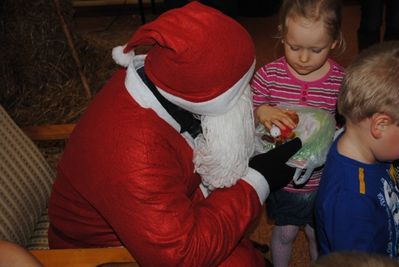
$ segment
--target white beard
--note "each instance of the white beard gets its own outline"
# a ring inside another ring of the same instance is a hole
[[[203,132],[194,141],[194,159],[195,171],[201,175],[203,184],[211,190],[218,188],[229,187],[233,185],[248,172],[248,164],[249,158],[253,155],[255,147],[255,135],[252,100],[251,92],[248,86],[235,105],[227,113],[216,116],[201,116],[201,124]]]

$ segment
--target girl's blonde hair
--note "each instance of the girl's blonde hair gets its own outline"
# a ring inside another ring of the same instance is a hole
[[[362,51],[350,65],[347,70],[339,96],[337,105],[339,113],[354,123],[360,122],[376,113],[387,114],[393,119],[395,123],[399,123],[399,41],[389,41],[391,42],[380,43]]]
[[[280,39],[283,39],[287,32],[287,19],[298,16],[303,17],[309,20],[314,21],[322,20],[327,28],[328,32],[334,41],[337,41],[337,50],[343,51],[345,48],[345,43],[341,29],[342,13],[342,7],[341,0],[284,0],[280,9],[279,27]]]

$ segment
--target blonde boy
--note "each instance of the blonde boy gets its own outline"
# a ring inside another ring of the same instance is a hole
[[[399,209],[398,170],[391,161],[399,158],[399,42],[388,42],[376,45],[362,52],[348,68],[338,100],[338,110],[346,119],[345,130],[335,141],[330,150],[321,181],[316,203],[316,223],[321,255],[335,251],[356,250],[388,255],[392,257],[398,257],[399,225]]]

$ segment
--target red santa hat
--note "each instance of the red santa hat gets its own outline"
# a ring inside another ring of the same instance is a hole
[[[178,9],[174,9],[164,13],[155,20],[142,26],[133,36],[125,46],[114,48],[113,57],[116,62],[124,66],[129,65],[134,55],[133,49],[138,46],[152,46],[145,59],[144,68],[148,77],[156,86],[164,97],[173,103],[192,112],[207,115],[215,115],[223,113],[234,105],[251,78],[255,67],[255,51],[251,37],[245,29],[237,22],[219,11],[194,1]]]

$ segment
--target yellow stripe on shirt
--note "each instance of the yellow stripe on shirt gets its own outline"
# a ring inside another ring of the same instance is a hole
[[[393,164],[390,165],[389,173],[390,177],[394,183],[395,184],[397,184],[397,181],[398,179],[396,170]]]
[[[359,180],[359,193],[364,194],[366,193],[366,188],[364,178],[364,170],[363,168],[359,168],[358,178]]]

